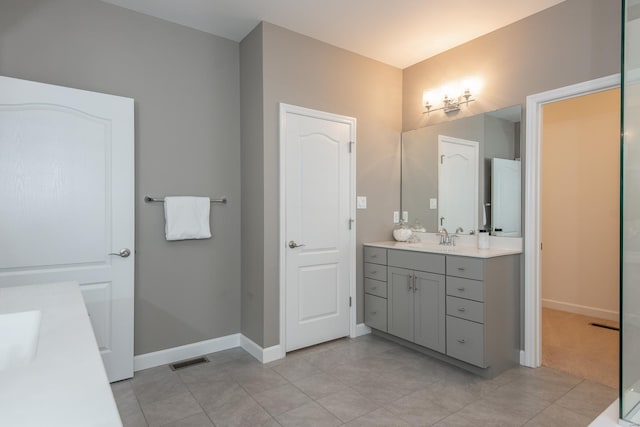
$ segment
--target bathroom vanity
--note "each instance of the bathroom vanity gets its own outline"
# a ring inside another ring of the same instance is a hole
[[[377,334],[485,377],[492,377],[519,362],[520,346],[520,249],[492,249],[480,250],[470,246],[445,246],[434,244],[390,242],[364,244],[364,322]]]
[[[116,427],[122,424],[108,381],[80,288],[76,282],[65,282],[0,288],[0,316],[10,316],[13,328],[21,331],[16,338],[27,338],[34,343],[23,345],[18,341],[0,344],[0,362],[4,360],[0,374],[0,426],[88,427],[93,426]],[[21,315],[28,313],[39,313],[34,321],[24,322],[30,318]],[[9,334],[4,334],[2,339],[11,338]]]

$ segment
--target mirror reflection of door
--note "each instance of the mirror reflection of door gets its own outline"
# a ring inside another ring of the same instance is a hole
[[[439,157],[438,168],[438,228],[445,228],[450,232],[454,232],[460,227],[467,233],[478,228],[477,217],[478,195],[478,167],[479,145],[477,141],[466,140],[447,136],[438,135],[438,153]]]
[[[491,200],[491,218],[493,234],[497,236],[514,236],[516,237],[521,235],[521,162],[518,160],[513,160],[494,158],[492,160],[491,186],[492,190]]]

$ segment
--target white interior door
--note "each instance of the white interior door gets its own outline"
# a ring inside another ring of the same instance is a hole
[[[284,175],[284,220],[285,296],[285,350],[289,351],[345,336],[350,335],[350,292],[352,279],[353,257],[352,245],[354,236],[352,198],[352,144],[355,140],[355,119],[295,107],[282,105],[281,111],[284,164],[280,166]]]
[[[0,287],[76,280],[80,285],[108,377],[112,381],[133,376],[134,168],[134,138],[133,99],[125,98],[4,77],[0,77],[0,260]],[[127,249],[130,256],[109,255]]]
[[[439,135],[438,140],[439,159],[438,168],[438,207],[439,227],[444,227],[450,232],[454,232],[460,226],[466,233],[478,230],[478,169],[479,143],[474,141]]]
[[[491,197],[491,219],[494,235],[499,236],[513,236],[517,237],[521,236],[521,162],[516,160],[492,158],[491,185],[492,190]]]

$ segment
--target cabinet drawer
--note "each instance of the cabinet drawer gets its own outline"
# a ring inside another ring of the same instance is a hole
[[[386,282],[387,274],[387,266],[370,263],[364,263],[364,277],[377,280],[384,281]]]
[[[364,262],[374,263],[379,264],[387,264],[387,250],[383,248],[370,247],[364,246]]]
[[[447,281],[446,285],[447,295],[483,302],[484,300],[484,282],[480,281],[449,276],[446,280]]]
[[[483,259],[463,257],[453,256],[447,256],[446,261],[446,269],[447,275],[478,280],[483,280],[483,265],[484,261]]]
[[[391,266],[439,274],[445,274],[445,255],[409,251],[397,250],[388,250],[387,254],[388,260],[388,265]]]
[[[480,323],[484,323],[484,303],[450,296],[448,296],[446,300],[446,311],[447,315],[458,317]]]
[[[447,325],[447,355],[479,367],[486,368],[484,353],[484,325],[450,316],[447,316],[446,327]]]
[[[383,298],[365,293],[365,311],[364,316],[366,324],[371,327],[383,331],[387,332],[387,300]]]
[[[387,283],[377,280],[365,278],[364,281],[364,293],[375,295],[383,298],[387,298]]]

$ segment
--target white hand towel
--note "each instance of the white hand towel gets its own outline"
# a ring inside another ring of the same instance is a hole
[[[181,196],[179,197],[165,197],[164,201],[165,219],[165,232],[167,240],[203,239],[211,237],[209,222],[210,210],[210,199],[207,197],[199,197]]]

